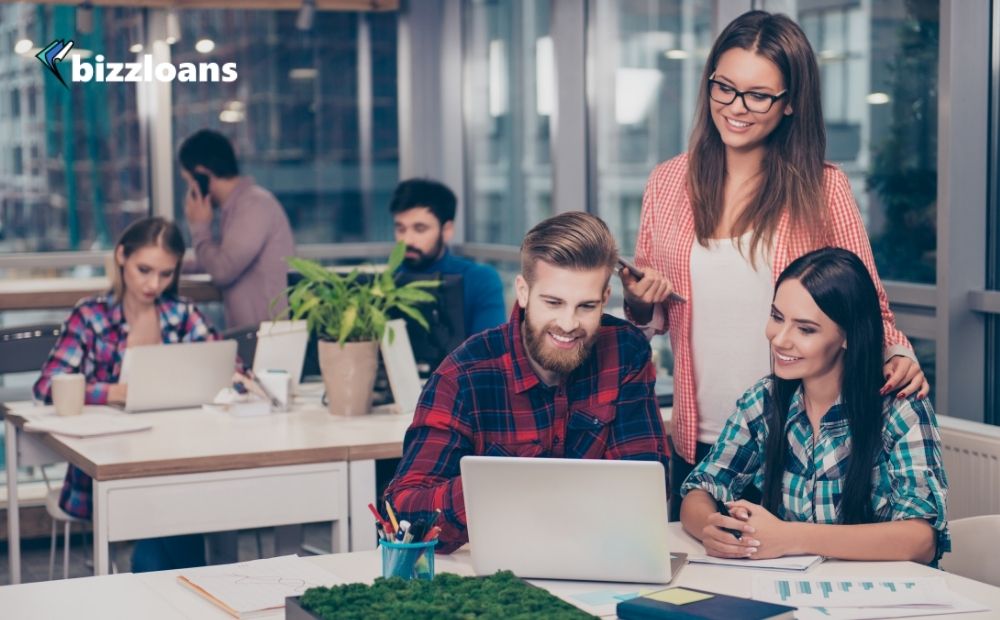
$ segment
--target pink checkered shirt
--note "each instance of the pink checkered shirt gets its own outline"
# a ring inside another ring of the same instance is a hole
[[[665,303],[665,311],[657,306],[646,331],[659,334],[669,331],[674,357],[674,394],[671,436],[678,453],[688,462],[694,461],[699,422],[691,341],[692,305],[698,301],[692,298],[690,260],[692,244],[696,242],[693,214],[687,190],[687,154],[682,154],[657,166],[649,176],[643,199],[640,228],[635,253],[635,263],[640,268],[652,268],[665,275],[678,293],[688,299],[688,303]],[[823,244],[847,249],[858,255],[871,273],[877,289],[884,323],[886,357],[901,354],[912,357],[912,345],[896,327],[886,294],[877,274],[869,240],[846,176],[832,164],[824,169],[824,189],[827,210],[827,229]],[[787,211],[779,222],[771,250],[773,281],[795,259],[812,250],[810,235],[792,229]]]

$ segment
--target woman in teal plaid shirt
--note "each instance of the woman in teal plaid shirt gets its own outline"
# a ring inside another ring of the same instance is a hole
[[[947,482],[941,459],[940,440],[933,409],[928,399],[881,394],[883,326],[875,287],[862,262],[851,251],[826,247],[798,258],[777,279],[771,314],[766,330],[771,349],[772,373],[745,392],[710,453],[690,474],[682,487],[681,519],[686,531],[701,540],[707,553],[717,557],[763,559],[789,555],[813,554],[850,560],[909,560],[932,564],[950,548],[945,505]],[[719,512],[724,503],[731,517]]]

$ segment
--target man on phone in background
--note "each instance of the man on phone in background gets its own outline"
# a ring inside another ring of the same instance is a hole
[[[188,185],[185,201],[185,214],[191,234],[198,267],[208,273],[223,295],[226,329],[257,324],[272,317],[271,302],[285,290],[288,266],[285,259],[296,254],[294,240],[286,212],[272,193],[257,185],[252,177],[241,176],[232,143],[220,133],[205,129],[197,132],[183,141],[178,154],[182,175]],[[218,208],[218,235],[212,236],[213,205]],[[280,310],[286,305],[279,302],[273,309]]]

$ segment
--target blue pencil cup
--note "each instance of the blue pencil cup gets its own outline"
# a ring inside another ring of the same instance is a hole
[[[430,541],[405,543],[394,541],[380,540],[382,564],[382,576],[386,578],[393,577],[399,577],[405,580],[416,579],[424,579],[429,580],[434,577],[434,548],[438,541],[435,539]]]

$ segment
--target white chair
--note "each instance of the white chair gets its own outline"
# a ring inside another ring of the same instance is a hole
[[[52,522],[50,544],[49,580],[53,580],[55,556],[57,543],[56,539],[58,522],[63,522],[64,526],[63,580],[68,578],[71,525],[75,523],[90,523],[89,519],[80,518],[67,513],[59,505],[59,500],[62,488],[52,488],[44,467],[41,470],[47,488],[46,501],[46,510]]]
[[[941,561],[942,567],[948,572],[1000,587],[1000,514],[995,514],[958,519],[948,522],[952,540],[952,551],[944,555]]]

